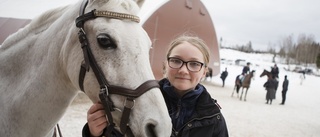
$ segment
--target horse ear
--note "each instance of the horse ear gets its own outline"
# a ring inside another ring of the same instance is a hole
[[[137,5],[141,8],[143,4],[145,1],[146,0],[132,0],[137,3]]]

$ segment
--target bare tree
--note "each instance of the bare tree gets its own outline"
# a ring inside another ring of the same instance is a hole
[[[315,63],[315,59],[317,55],[317,53],[315,47],[312,46],[314,42],[314,36],[312,35],[307,36],[304,34],[300,34],[297,41],[297,52],[298,56],[297,60],[301,63],[304,63],[306,67],[308,63]]]
[[[316,65],[319,69],[320,67],[320,54],[319,52],[316,60]]]
[[[275,44],[269,43],[268,46],[267,52],[273,54],[272,62],[275,63],[276,63],[275,58],[277,53],[275,47],[277,46]]]
[[[289,36],[285,38],[281,41],[280,42],[280,48],[279,55],[284,58],[285,58],[286,65],[287,63],[288,65],[292,62],[290,62],[292,57],[293,58],[295,57],[293,57],[295,54],[293,48],[294,50],[294,46],[293,35],[289,35]]]

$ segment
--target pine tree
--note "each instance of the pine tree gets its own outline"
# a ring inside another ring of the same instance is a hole
[[[317,57],[316,64],[319,69],[320,67],[320,52]]]

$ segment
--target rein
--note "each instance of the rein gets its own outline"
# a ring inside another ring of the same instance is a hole
[[[61,131],[59,124],[57,124],[54,128],[54,132],[52,137],[58,137],[59,134],[59,137],[63,137]],[[58,133],[57,134],[57,132],[58,132]]]
[[[87,38],[84,28],[84,23],[89,20],[94,19],[98,17],[102,17],[125,20],[124,19],[133,21],[139,23],[140,20],[138,16],[122,13],[113,12],[109,11],[98,11],[94,9],[90,12],[85,14],[84,12],[88,2],[87,0],[84,0],[81,6],[80,11],[79,17],[75,19],[76,25],[79,29],[78,35],[81,46],[84,56],[84,62],[81,64],[79,76],[79,85],[81,90],[84,91],[83,84],[86,72],[88,72],[91,67],[98,81],[100,86],[100,90],[99,97],[104,107],[108,120],[109,124],[107,128],[103,134],[106,136],[110,136],[112,131],[115,126],[111,112],[115,110],[113,103],[109,95],[112,94],[116,94],[121,95],[126,97],[123,113],[121,117],[120,127],[120,131],[124,134],[133,136],[132,132],[129,126],[129,118],[131,110],[134,106],[135,100],[137,98],[143,94],[147,91],[153,88],[159,88],[159,83],[155,80],[149,80],[140,85],[139,87],[134,90],[129,89],[117,86],[109,85],[105,77],[103,72],[97,63],[91,51],[90,45]]]

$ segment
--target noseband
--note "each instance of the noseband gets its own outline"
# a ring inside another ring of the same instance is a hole
[[[121,119],[120,125],[120,129],[123,134],[129,134],[133,135],[128,124],[129,120],[130,112],[134,105],[134,100],[143,94],[147,91],[153,88],[159,88],[159,83],[155,80],[150,80],[145,82],[138,87],[134,90],[129,89],[117,86],[109,85],[105,77],[103,72],[97,63],[91,51],[90,45],[87,38],[86,34],[84,30],[84,25],[85,21],[97,18],[98,17],[103,17],[117,19],[126,20],[130,20],[139,23],[139,17],[133,15],[127,14],[108,11],[102,11],[92,10],[91,12],[84,14],[85,9],[89,1],[84,0],[81,6],[80,10],[80,14],[76,21],[76,26],[80,29],[78,34],[84,56],[84,63],[81,64],[79,78],[79,85],[81,90],[84,91],[83,83],[85,76],[86,72],[88,72],[90,67],[91,67],[98,81],[100,86],[100,90],[99,97],[104,107],[108,120],[109,124],[106,131],[107,132],[102,133],[107,136],[110,136],[111,132],[115,126],[111,112],[115,110],[113,103],[109,95],[112,94],[116,94],[121,95],[126,97],[123,113]]]

